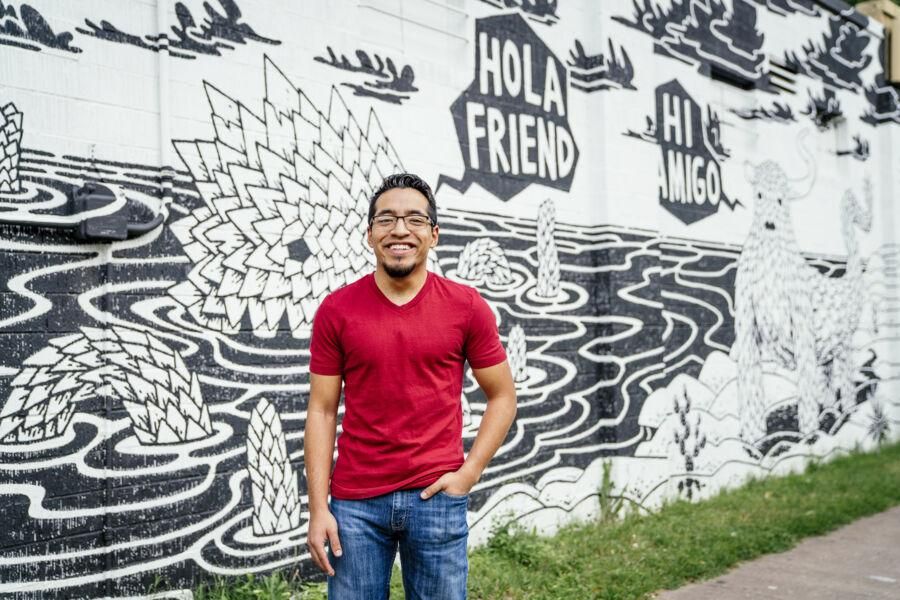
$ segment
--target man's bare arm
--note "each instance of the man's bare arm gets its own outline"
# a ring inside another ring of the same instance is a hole
[[[310,373],[310,395],[308,404],[304,440],[304,459],[307,475],[310,518],[308,529],[308,545],[312,559],[318,567],[329,575],[334,575],[334,571],[328,559],[325,543],[327,539],[335,555],[340,556],[342,552],[339,540],[337,523],[330,511],[327,502],[336,434],[337,417],[342,381],[340,376],[324,376]]]
[[[473,375],[487,397],[487,406],[479,426],[475,441],[463,465],[458,471],[445,474],[421,493],[422,498],[427,499],[439,491],[445,490],[449,493],[461,495],[467,493],[477,482],[489,462],[503,442],[516,415],[517,403],[515,387],[508,363],[505,361],[497,365],[481,369],[473,369]]]

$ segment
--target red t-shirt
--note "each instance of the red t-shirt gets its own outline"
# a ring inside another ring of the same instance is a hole
[[[428,486],[445,473],[457,470],[463,463],[461,392],[465,360],[475,369],[497,365],[506,359],[492,311],[476,290],[429,272],[424,286],[412,300],[401,306],[391,303],[378,288],[373,275],[368,275],[330,294],[318,308],[312,329],[310,372],[321,375],[343,376],[345,411],[338,443],[338,456],[331,479],[331,496],[342,499],[370,498],[397,490]]]

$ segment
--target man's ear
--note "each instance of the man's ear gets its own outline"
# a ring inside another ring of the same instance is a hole
[[[436,225],[433,228],[433,237],[432,241],[429,248],[433,248],[437,246],[439,235],[439,227],[440,226]]]

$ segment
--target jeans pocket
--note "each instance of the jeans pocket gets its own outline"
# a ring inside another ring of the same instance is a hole
[[[443,490],[441,490],[437,493],[451,499],[464,500],[462,499],[468,500],[469,494],[468,493],[460,495],[454,494],[449,493]]]

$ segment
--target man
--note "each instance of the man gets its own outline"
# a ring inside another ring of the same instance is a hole
[[[416,175],[389,175],[370,200],[367,240],[376,257],[376,272],[330,294],[320,306],[314,320],[310,353],[310,390],[304,442],[309,498],[308,545],[312,559],[328,576],[328,593],[331,600],[387,598],[392,565],[399,546],[406,597],[429,600],[466,598],[467,495],[506,436],[516,412],[515,388],[493,314],[477,291],[426,271],[428,251],[437,244],[439,231],[432,189]],[[465,360],[487,398],[487,406],[469,456],[463,457],[461,395]],[[345,408],[336,464],[331,469],[342,383]],[[332,499],[328,504],[329,480]]]

